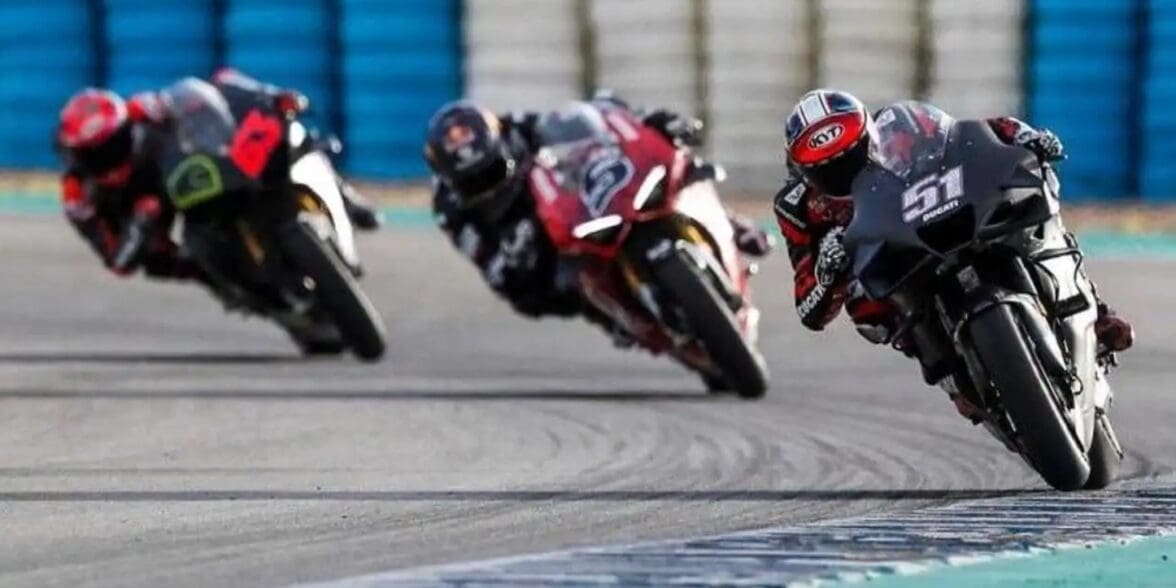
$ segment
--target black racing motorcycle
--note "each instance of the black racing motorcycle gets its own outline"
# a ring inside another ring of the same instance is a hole
[[[385,351],[385,329],[383,321],[357,282],[361,268],[337,175],[330,162],[297,117],[278,111],[265,94],[228,87],[219,88],[197,78],[185,78],[160,92],[170,120],[158,141],[156,161],[170,201],[182,220],[182,252],[197,262],[210,277],[217,294],[227,305],[270,317],[283,327],[306,354],[337,354],[349,349],[362,360],[377,360]]]
[[[957,121],[932,106],[911,101],[884,109],[878,116],[878,156],[853,183],[855,215],[844,236],[857,282],[870,298],[894,302],[903,317],[898,339],[913,342],[928,378],[965,397],[984,412],[983,424],[1011,450],[1017,452],[1054,488],[1066,490],[1102,488],[1112,482],[1123,454],[1107,414],[1113,395],[1106,376],[1115,356],[1098,348],[1093,326],[1097,313],[1093,287],[1083,269],[1083,254],[1060,221],[1057,177],[1028,150],[1002,143],[984,121]]]

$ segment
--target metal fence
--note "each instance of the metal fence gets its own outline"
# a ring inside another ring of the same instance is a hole
[[[731,170],[732,184],[750,191],[766,190],[777,184],[783,170],[781,123],[793,101],[811,86],[832,85],[849,88],[873,106],[911,97],[936,99],[959,116],[980,116],[1021,111],[1021,77],[1022,1],[988,0],[982,3],[946,0],[583,0],[471,0],[467,2],[468,94],[501,109],[529,104],[548,106],[604,86],[614,89],[632,102],[680,108],[707,121],[709,151]]]

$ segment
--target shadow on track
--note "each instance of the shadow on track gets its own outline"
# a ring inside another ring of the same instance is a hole
[[[0,502],[193,502],[260,501],[445,502],[475,501],[480,502],[651,502],[661,501],[682,502],[750,502],[809,501],[827,502],[929,500],[965,500],[1047,493],[1043,490],[1012,489],[988,490],[913,489],[908,490],[721,490],[679,491],[539,491],[517,490],[495,491],[342,491],[189,490],[179,491],[30,491],[0,492]]]
[[[79,352],[9,353],[0,353],[0,364],[61,364],[80,363],[143,364],[255,364],[307,362],[307,358],[294,354],[281,355],[277,354],[166,352],[106,352],[84,351]]]
[[[240,400],[273,402],[318,400],[331,401],[374,400],[391,402],[412,401],[464,401],[489,402],[531,400],[536,401],[586,401],[619,402],[634,401],[714,402],[726,400],[742,402],[729,395],[709,395],[703,392],[639,391],[530,390],[508,389],[489,389],[474,391],[416,390],[390,388],[385,390],[377,389],[295,390],[248,390],[244,391],[187,389],[151,391],[139,390],[12,390],[0,391],[0,399],[91,399],[114,400]]]

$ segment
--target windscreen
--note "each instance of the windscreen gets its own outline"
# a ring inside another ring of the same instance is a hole
[[[884,108],[876,118],[878,133],[879,160],[883,167],[900,178],[910,181],[939,171],[948,140],[948,135],[955,122],[950,116],[932,105],[913,101],[900,103]]]
[[[543,145],[551,148],[576,145],[587,141],[613,143],[612,139],[605,122],[599,111],[591,105],[583,102],[575,102],[543,115],[537,125],[537,133]]]
[[[163,90],[161,96],[175,124],[176,134],[182,151],[186,153],[195,153],[224,154],[233,138],[236,124],[226,101],[219,91],[210,84],[200,79],[190,77],[179,81]]]
[[[587,103],[575,103],[543,116],[537,126],[537,135],[544,146],[538,158],[557,172],[557,179],[565,190],[580,192],[587,206],[596,213],[602,211],[614,195],[632,179],[633,167],[608,129],[599,110]]]

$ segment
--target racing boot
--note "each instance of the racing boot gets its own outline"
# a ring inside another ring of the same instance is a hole
[[[736,245],[739,250],[745,254],[754,257],[764,257],[773,249],[775,242],[774,238],[748,218],[728,211],[729,219],[734,229]]]
[[[1094,326],[1097,340],[1103,352],[1112,353],[1124,351],[1130,348],[1134,342],[1134,331],[1132,325],[1113,311],[1108,305],[1100,301],[1097,306],[1098,315]]]
[[[379,213],[356,189],[347,182],[340,178],[338,182],[343,199],[343,204],[348,216],[355,227],[364,231],[373,231],[379,228],[381,224]]]
[[[635,339],[620,325],[611,318],[591,304],[585,302],[582,307],[582,314],[588,322],[595,324],[604,330],[609,336],[614,346],[619,349],[628,349],[634,347],[636,343]]]
[[[960,415],[967,419],[974,425],[979,424],[987,419],[987,414],[984,410],[974,403],[967,393],[960,389],[957,383],[957,378],[965,377],[957,374],[952,374],[947,377],[941,379],[937,385],[946,392]]]

